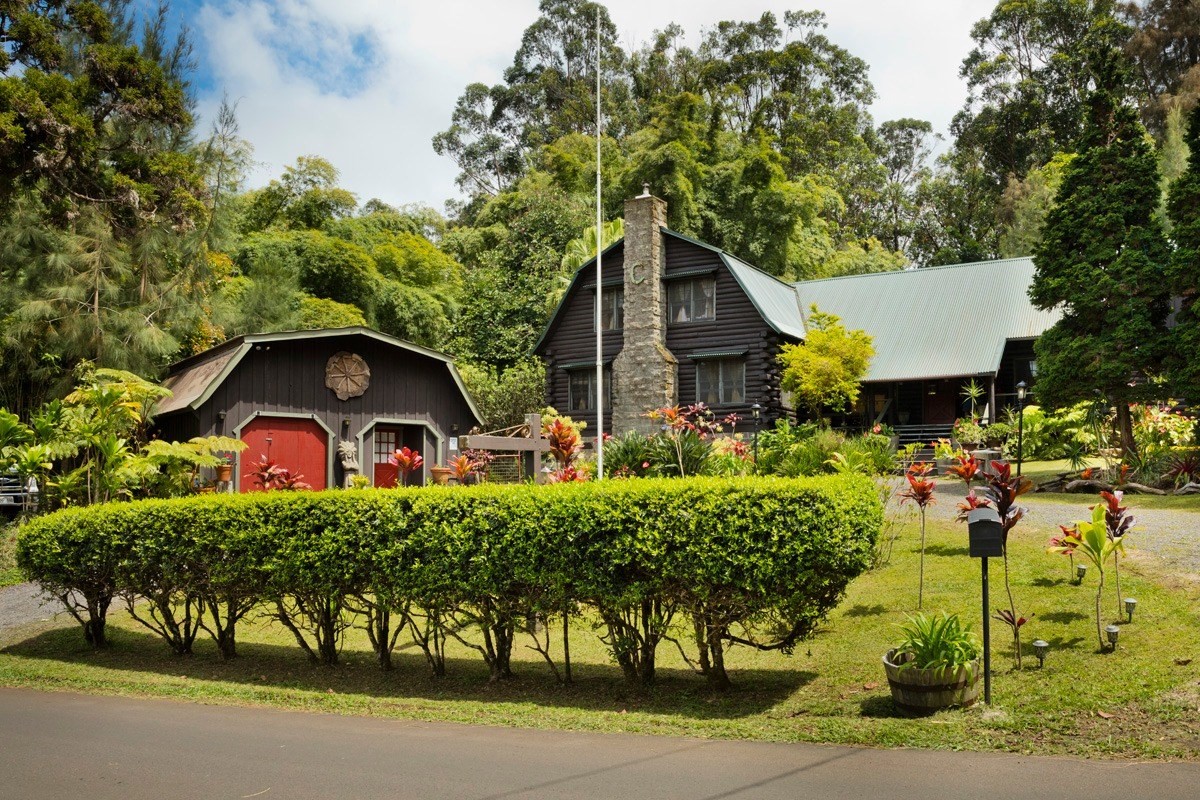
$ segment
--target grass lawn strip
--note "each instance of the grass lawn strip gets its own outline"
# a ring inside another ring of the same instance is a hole
[[[1119,649],[1113,654],[1097,654],[1093,619],[1094,577],[1077,587],[1070,582],[1067,559],[1043,552],[1050,530],[1022,524],[1013,534],[1011,558],[1018,611],[1037,615],[1023,630],[1023,643],[1043,637],[1053,646],[1043,670],[1029,652],[1023,672],[1014,672],[1008,629],[993,621],[994,705],[912,719],[896,715],[879,659],[897,638],[896,625],[916,608],[916,527],[905,526],[890,564],[858,579],[820,632],[790,657],[735,648],[728,655],[734,690],[713,695],[667,643],[660,648],[660,682],[649,692],[627,688],[587,620],[577,620],[571,639],[575,685],[558,686],[537,654],[518,645],[514,658],[517,679],[488,685],[483,662],[460,645],[452,651],[447,678],[431,679],[419,650],[401,649],[392,674],[377,670],[363,633],[354,630],[345,643],[342,667],[311,668],[286,631],[265,619],[239,629],[240,660],[222,664],[209,640],[198,642],[196,656],[180,659],[122,612],[113,614],[111,651],[91,653],[76,627],[30,627],[8,637],[0,657],[0,685],[124,695],[169,697],[212,703],[526,727],[780,741],[799,741],[1090,756],[1200,760],[1200,585],[1163,575],[1154,561],[1130,557],[1121,565],[1124,594],[1140,599],[1133,625],[1123,625]],[[966,528],[946,522],[930,523],[926,563],[926,611],[959,612],[979,630],[979,563],[966,555]],[[1000,561],[993,565],[993,610],[1000,606]],[[1115,595],[1105,598],[1105,622],[1118,621]]]

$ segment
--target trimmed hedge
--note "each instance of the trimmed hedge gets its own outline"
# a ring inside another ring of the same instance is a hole
[[[670,479],[567,484],[248,494],[143,501],[63,510],[28,522],[18,541],[18,563],[25,573],[63,601],[95,647],[104,646],[105,613],[114,598],[124,597],[135,615],[180,653],[189,653],[198,630],[210,634],[224,657],[236,655],[236,623],[255,607],[268,606],[314,662],[336,663],[341,632],[350,624],[365,624],[382,666],[388,668],[397,636],[406,631],[424,651],[435,674],[445,669],[444,644],[450,636],[479,651],[494,679],[506,676],[515,633],[528,629],[557,674],[544,621],[591,607],[603,622],[604,640],[630,681],[652,682],[656,646],[684,624],[695,639],[694,666],[719,687],[727,683],[722,654],[733,643],[784,651],[812,631],[841,597],[849,581],[868,568],[883,512],[871,481],[849,475],[814,478]]]

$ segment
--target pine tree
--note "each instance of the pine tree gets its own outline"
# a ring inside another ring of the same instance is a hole
[[[1061,308],[1064,317],[1038,340],[1036,348],[1039,370],[1036,392],[1038,402],[1053,408],[1095,398],[1098,392],[1115,405],[1123,451],[1135,453],[1129,404],[1153,396],[1157,390],[1149,379],[1161,373],[1168,346],[1166,322],[1170,307],[1170,289],[1165,274],[1170,256],[1167,242],[1155,213],[1159,203],[1160,182],[1156,157],[1134,109],[1119,101],[1128,80],[1120,51],[1110,44],[1091,47],[1090,58],[1094,87],[1087,100],[1087,115],[1077,157],[1067,167],[1054,209],[1048,214],[1042,241],[1035,250],[1036,270],[1029,297],[1041,309]]]
[[[1200,286],[1200,103],[1190,113],[1186,140],[1190,153],[1186,171],[1171,184],[1167,205],[1175,248],[1172,260],[1172,284],[1181,304],[1172,337],[1168,366],[1173,391],[1185,396],[1194,403],[1200,400],[1200,337],[1200,309],[1195,302]]]

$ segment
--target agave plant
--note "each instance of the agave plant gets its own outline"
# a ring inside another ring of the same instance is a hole
[[[934,502],[935,481],[927,477],[931,469],[931,465],[927,463],[919,463],[911,466],[906,473],[906,478],[910,486],[900,492],[901,504],[910,500],[919,506],[921,521],[921,537],[919,571],[918,609],[922,609],[923,601],[923,565],[925,548],[926,528],[926,507]]]
[[[1088,521],[1078,521],[1071,530],[1064,527],[1062,535],[1052,539],[1046,552],[1057,553],[1068,553],[1081,556],[1091,562],[1096,568],[1099,577],[1095,605],[1095,616],[1098,640],[1100,649],[1104,650],[1105,642],[1102,624],[1101,607],[1104,582],[1104,565],[1108,558],[1123,549],[1123,540],[1121,536],[1114,538],[1109,536],[1106,520],[1106,509],[1104,505],[1098,504],[1092,508],[1092,519]]]

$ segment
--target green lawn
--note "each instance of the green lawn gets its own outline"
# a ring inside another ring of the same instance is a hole
[[[0,525],[0,588],[13,585],[22,582],[23,578],[15,566],[15,548],[17,528],[15,524]]]
[[[661,681],[649,691],[627,688],[585,620],[571,634],[576,684],[559,686],[537,654],[518,645],[515,680],[489,686],[482,662],[464,647],[453,650],[447,678],[429,678],[420,651],[402,650],[393,674],[376,669],[364,636],[355,631],[343,651],[344,664],[335,668],[310,667],[287,633],[265,621],[240,631],[241,660],[222,664],[206,640],[191,659],[170,656],[163,645],[121,613],[114,614],[111,651],[88,652],[77,629],[41,627],[9,635],[0,654],[0,685],[194,700],[202,702],[530,727],[730,738],[1148,758],[1200,758],[1200,586],[1154,574],[1133,555],[1121,568],[1123,589],[1140,600],[1134,623],[1124,625],[1116,653],[1098,654],[1094,621],[1094,575],[1079,588],[1068,581],[1068,561],[1043,551],[1049,531],[1017,527],[1012,544],[1013,586],[1020,612],[1037,614],[1023,632],[1026,643],[1039,636],[1053,645],[1044,670],[1027,654],[1023,671],[1014,671],[1010,636],[1000,623],[993,623],[994,705],[910,720],[895,713],[879,659],[896,638],[896,626],[916,606],[918,530],[906,526],[889,565],[859,578],[823,629],[789,656],[735,648],[728,657],[735,689],[716,695],[688,670],[671,644],[660,647]],[[960,611],[979,627],[979,563],[967,557],[962,526],[931,524],[926,557],[926,611]],[[1003,603],[1003,563],[992,561],[992,607]],[[1118,616],[1111,589],[1104,598],[1105,623]]]

